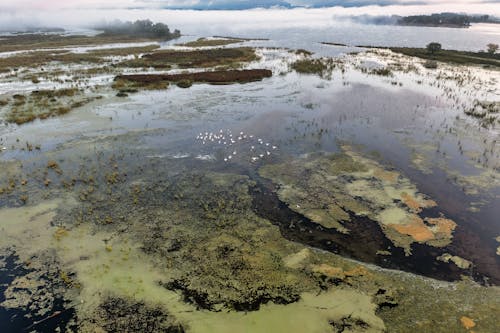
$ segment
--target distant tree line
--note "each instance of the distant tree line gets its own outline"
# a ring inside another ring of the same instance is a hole
[[[469,27],[471,23],[493,23],[500,24],[500,18],[490,15],[485,15],[481,14],[473,15],[450,13],[437,13],[429,15],[420,15],[408,16],[390,15],[392,16],[384,15],[377,16],[371,15],[358,15],[349,18],[354,22],[364,24],[387,25],[423,26],[465,28]]]
[[[436,13],[438,14],[424,15],[419,15],[400,17],[397,22],[398,25],[423,26],[431,26],[456,27],[461,27],[465,28],[469,27],[471,23],[500,23],[500,19],[486,15],[469,15],[453,13]]]
[[[427,50],[430,54],[434,54],[442,50],[442,46],[440,43],[434,42],[430,42],[432,43],[427,44],[426,48]],[[486,52],[491,55],[493,55],[498,51],[499,47],[499,45],[494,43],[490,43],[486,45]],[[479,51],[479,53],[484,53],[484,51]]]
[[[422,15],[408,16],[400,18],[397,24],[404,25],[429,26],[439,26],[462,27],[469,27],[471,22],[467,15],[456,14],[440,13],[442,14]]]
[[[126,21],[128,22],[117,21],[97,27],[98,30],[103,30],[103,34],[108,35],[129,35],[141,37],[151,38],[155,38],[172,39],[180,37],[181,33],[177,29],[171,32],[169,28],[166,24],[160,23],[153,23],[151,20],[147,19],[145,20],[137,20],[134,22]]]

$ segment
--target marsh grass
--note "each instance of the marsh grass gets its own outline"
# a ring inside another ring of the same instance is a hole
[[[182,79],[184,80],[181,80],[177,82],[177,86],[181,88],[188,88],[192,86],[193,82],[191,80],[187,79]]]
[[[379,68],[371,70],[370,73],[375,75],[384,76],[392,76],[392,72],[389,68],[385,67],[386,68]]]
[[[291,65],[292,69],[301,74],[315,74],[321,76],[319,77],[324,77],[331,73],[335,66],[333,59],[302,59],[304,60],[299,60],[295,62]]]
[[[148,45],[141,47],[113,48],[107,49],[95,50],[83,53],[75,53],[64,50],[44,51],[39,51],[17,54],[4,58],[0,59],[0,72],[5,72],[13,69],[25,67],[30,68],[34,68],[48,64],[53,62],[57,62],[65,64],[77,64],[86,63],[97,64],[104,63],[107,61],[106,57],[119,56],[136,55],[153,51],[159,47],[158,45]]]
[[[313,52],[303,49],[298,49],[293,52],[298,55],[311,56],[313,55]]]
[[[52,34],[22,34],[24,35],[6,36],[2,36],[2,42],[0,45],[0,52],[9,52],[14,51],[64,47],[79,46],[99,45],[117,43],[155,42],[161,40],[158,38],[148,38],[129,35],[100,35],[94,36],[72,35],[67,36]]]
[[[500,117],[499,119],[500,109],[500,102],[496,102],[484,101],[475,100],[473,106],[469,109],[465,110],[465,114],[473,117],[478,119],[481,126],[487,128],[495,125],[497,122],[500,123]]]
[[[17,94],[13,96],[12,101],[5,105],[10,107],[6,113],[6,121],[20,125],[39,119],[46,119],[50,117],[63,115],[68,113],[73,109],[80,107],[97,99],[101,98],[101,96],[84,97],[81,91],[75,88],[67,88],[69,89],[49,90],[37,90],[26,96]]]
[[[158,80],[151,82],[136,82],[119,76],[115,78],[113,85],[112,83],[112,88],[118,90],[117,97],[124,97],[128,96],[128,93],[135,92],[139,89],[148,90],[163,90],[169,87],[169,81]]]
[[[433,60],[428,60],[423,63],[423,66],[428,69],[437,69],[438,65],[437,61]]]
[[[258,57],[253,48],[243,47],[237,48],[225,48],[207,49],[187,51],[178,51],[172,50],[155,52],[146,54],[139,58],[122,62],[119,65],[123,67],[135,67],[146,68],[150,67],[157,68],[168,68],[175,66],[182,68],[223,66],[226,66],[258,60]]]
[[[234,38],[223,38],[225,39],[220,38],[215,39],[201,38],[197,39],[197,40],[181,44],[176,44],[177,46],[194,47],[202,47],[223,46],[242,42],[245,40]]]
[[[500,54],[492,54],[484,52],[474,52],[451,50],[441,50],[430,54],[426,48],[409,48],[403,47],[397,48],[393,48],[389,48],[392,52],[399,53],[409,56],[418,57],[420,58],[448,63],[452,63],[468,65],[470,64],[483,65],[487,65],[496,67],[500,67]]]
[[[239,83],[247,83],[261,80],[272,76],[272,71],[265,69],[254,69],[250,70],[226,70],[176,74],[148,74],[122,75],[116,76],[113,88],[123,91],[132,88],[155,89],[164,89],[168,87],[171,82],[175,83],[182,88],[188,88],[194,83],[206,83],[220,85]]]

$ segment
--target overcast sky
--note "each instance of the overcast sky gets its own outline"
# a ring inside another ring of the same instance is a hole
[[[335,16],[339,17],[357,15],[396,15],[426,14],[445,11],[487,14],[500,16],[500,0],[384,0],[380,1],[366,0],[201,0],[0,0],[0,30],[20,29],[27,26],[73,27],[88,26],[104,20],[111,21],[116,19],[129,20],[150,18],[152,20],[166,23],[173,27],[183,27],[189,24],[231,24],[243,26],[247,24],[266,24],[270,22],[274,24],[311,26],[330,23]],[[246,11],[233,11],[237,9],[252,9],[250,13]],[[178,9],[188,10],[179,13]],[[258,8],[272,8],[264,10]]]
[[[268,8],[279,7],[331,7],[336,6],[348,8],[358,8],[372,6],[376,5],[381,6],[406,6],[418,11],[418,7],[425,7],[429,6],[439,7],[443,10],[448,10],[461,9],[474,12],[478,10],[487,9],[493,10],[497,12],[500,11],[500,0],[383,0],[379,1],[371,0],[0,0],[0,10],[4,11],[35,10],[89,9],[155,9],[160,8],[169,9],[246,9],[260,7]]]

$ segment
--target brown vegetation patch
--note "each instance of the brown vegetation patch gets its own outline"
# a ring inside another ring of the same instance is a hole
[[[416,213],[421,212],[422,208],[421,204],[417,199],[416,201],[415,197],[410,195],[405,192],[404,191],[401,195],[401,196],[403,202],[411,211]]]
[[[168,82],[202,82],[212,84],[220,84],[243,83],[257,81],[273,76],[271,70],[261,69],[254,69],[252,70],[238,70],[216,71],[178,74],[147,74],[125,75],[120,75],[115,78],[115,88],[126,86],[145,87],[155,86],[163,83],[168,85]]]
[[[89,63],[96,64],[105,62],[104,57],[135,55],[152,51],[158,48],[158,45],[149,45],[141,47],[135,47],[115,48],[94,50],[83,53],[75,53],[64,50],[39,51],[16,54],[9,57],[2,58],[0,61],[0,71],[4,71],[21,67],[27,67],[32,68],[48,64],[52,62],[57,62],[65,64],[76,63]]]
[[[400,174],[398,172],[392,171],[387,171],[380,168],[374,170],[374,176],[384,181],[390,182],[392,183],[397,182],[398,179]]]
[[[354,277],[365,276],[370,275],[370,273],[367,268],[366,268],[363,266],[358,266],[354,268],[344,272],[347,277]]]
[[[433,225],[437,227],[437,231],[435,232],[442,233],[443,233],[450,237],[451,237],[452,232],[455,230],[456,226],[457,226],[455,222],[449,219],[443,218],[426,218],[425,221],[426,222]]]
[[[318,75],[322,77],[326,76],[331,73],[335,66],[333,59],[302,59],[304,60],[299,60],[293,63],[291,66],[296,72],[303,74],[314,74]]]
[[[434,239],[435,237],[431,230],[427,227],[421,218],[416,215],[412,215],[409,222],[405,224],[390,224],[390,228],[391,227],[401,234],[410,235],[415,241],[420,242],[425,242]]]
[[[146,54],[138,59],[130,60],[122,62],[121,65],[127,67],[143,67],[168,68],[174,65],[183,68],[222,66],[229,66],[244,62],[254,61],[258,59],[254,49],[245,47],[239,48],[225,48],[207,49],[187,51],[182,51],[172,50],[162,51]]]
[[[38,119],[45,119],[51,117],[65,114],[76,108],[80,107],[97,99],[101,98],[101,96],[95,96],[87,97],[81,96],[81,91],[75,88],[66,88],[68,89],[50,90],[38,90],[34,91],[29,95],[14,95],[6,113],[6,122],[15,123],[19,125]]]
[[[178,46],[193,47],[204,47],[219,46],[223,46],[242,42],[245,40],[234,38],[215,38],[211,39],[205,38],[199,38],[197,40],[181,44],[177,44]]]
[[[109,297],[96,309],[91,319],[85,320],[83,324],[86,330],[96,332],[107,332],[111,333],[118,332],[159,332],[180,333],[184,332],[183,327],[175,322],[175,319],[160,306],[154,306],[128,299]]]
[[[476,326],[475,322],[471,318],[464,316],[463,315],[460,319],[461,323],[464,328],[468,330]]]
[[[327,264],[319,264],[321,265],[316,265],[312,266],[312,271],[319,274],[329,278],[334,278],[341,279],[341,280],[345,278],[345,274],[342,267],[334,267]]]
[[[116,43],[150,42],[161,38],[148,38],[129,35],[100,35],[94,36],[72,35],[42,34],[21,34],[23,35],[7,36],[2,36],[2,42],[0,45],[0,52],[7,52],[23,50],[30,50],[48,48],[53,48],[73,46],[92,45],[98,45]]]

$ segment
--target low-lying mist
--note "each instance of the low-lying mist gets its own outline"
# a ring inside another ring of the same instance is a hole
[[[235,32],[265,27],[275,28],[325,28],[343,23],[348,24],[392,24],[396,15],[426,14],[445,11],[464,12],[470,11],[467,5],[458,3],[444,8],[439,5],[413,6],[376,6],[354,7],[350,8],[338,7],[315,9],[298,8],[294,9],[258,9],[234,11],[210,11],[151,9],[71,9],[47,10],[0,10],[0,31],[23,31],[49,27],[57,27],[71,30],[85,28],[92,28],[114,20],[133,21],[140,19],[146,19],[167,24],[173,28],[178,28],[184,33],[190,34],[219,32],[225,29]],[[493,5],[485,3],[474,5],[474,12],[488,13],[494,15],[500,15],[500,10]]]

